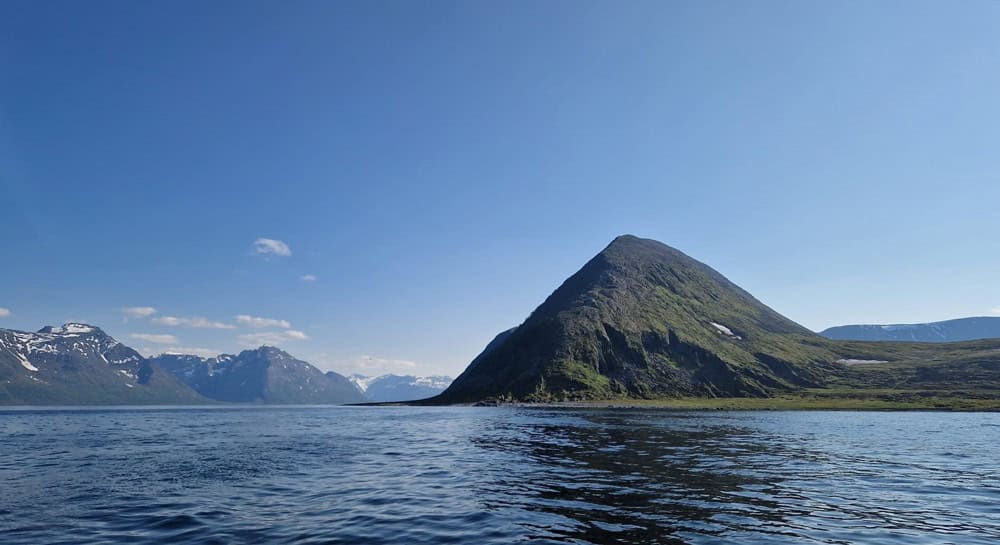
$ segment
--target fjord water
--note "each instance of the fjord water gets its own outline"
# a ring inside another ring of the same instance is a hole
[[[227,543],[504,544],[512,542],[630,544],[671,543],[921,543],[992,544],[1000,541],[1000,466],[995,453],[1000,440],[1000,414],[817,412],[673,412],[669,411],[525,408],[273,408],[0,410],[0,542],[9,543]]]

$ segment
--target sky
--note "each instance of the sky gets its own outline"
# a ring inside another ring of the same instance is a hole
[[[458,374],[496,333],[520,323],[549,293],[618,235],[628,233],[659,240],[711,265],[776,310],[814,330],[845,323],[901,323],[1000,313],[1000,41],[996,33],[1000,1],[895,1],[417,2],[238,1],[102,2],[9,0],[0,5],[0,327],[28,330],[75,320],[92,323],[146,354],[175,350],[209,355],[272,343],[320,367],[344,373]]]

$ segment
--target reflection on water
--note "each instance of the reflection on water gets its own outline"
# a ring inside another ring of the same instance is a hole
[[[996,543],[1000,538],[1000,484],[994,450],[1000,437],[1000,415],[924,413],[687,413],[633,410],[437,408],[262,408],[198,410],[0,411],[0,533],[3,543],[429,543],[788,543]]]
[[[561,413],[538,414],[534,425],[504,421],[475,442],[492,451],[504,451],[526,460],[521,471],[497,475],[484,495],[488,505],[516,507],[551,515],[544,526],[534,527],[535,536],[592,543],[790,543],[923,542],[988,543],[1000,538],[1000,485],[997,464],[989,458],[989,445],[999,438],[996,415],[833,413],[748,413],[738,414],[578,411],[572,419]]]
[[[746,522],[757,527],[755,532],[768,532],[764,525],[784,527],[780,504],[769,498],[781,477],[753,470],[781,459],[792,459],[803,453],[793,453],[783,446],[766,448],[762,437],[753,437],[753,431],[725,424],[682,430],[656,425],[656,420],[637,413],[584,415],[576,421],[558,425],[540,424],[528,430],[508,430],[476,440],[483,448],[506,449],[529,460],[530,475],[499,475],[486,497],[498,499],[487,504],[518,506],[564,519],[562,524],[535,528],[538,534],[597,543],[684,543],[684,533],[720,535]],[[519,437],[515,443],[504,440],[510,436]],[[495,444],[488,444],[495,438],[501,439]]]

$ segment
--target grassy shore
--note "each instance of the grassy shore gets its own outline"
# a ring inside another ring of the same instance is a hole
[[[1000,411],[1000,391],[948,391],[843,389],[839,390],[817,389],[768,398],[685,398],[646,400],[632,399],[620,399],[546,403],[538,406],[677,409],[675,410],[883,410],[890,411],[913,410],[968,411]]]

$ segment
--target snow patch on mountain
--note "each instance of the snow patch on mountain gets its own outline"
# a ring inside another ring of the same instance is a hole
[[[20,363],[23,367],[29,371],[34,372],[40,371],[39,369],[33,365],[20,353],[13,353],[18,359]]]
[[[0,349],[11,353],[24,369],[33,373],[42,371],[55,356],[72,352],[84,357],[94,357],[113,367],[128,367],[130,377],[135,379],[135,368],[143,359],[130,350],[113,350],[121,344],[102,332],[99,328],[81,323],[68,323],[58,327],[48,326],[36,332],[31,332],[12,330],[0,330]]]
[[[837,363],[849,366],[867,365],[871,365],[887,363],[889,362],[886,360],[856,359],[840,359],[835,362]]]
[[[371,377],[358,374],[351,374],[348,378],[361,393],[365,393],[371,383],[381,378],[386,375]]]
[[[741,340],[742,338],[734,333],[730,328],[721,324],[714,322],[709,322],[719,333],[723,334],[738,340]]]
[[[428,387],[442,390],[448,387],[453,380],[451,377],[443,376],[430,376],[426,377],[415,377],[411,384],[415,385]]]

